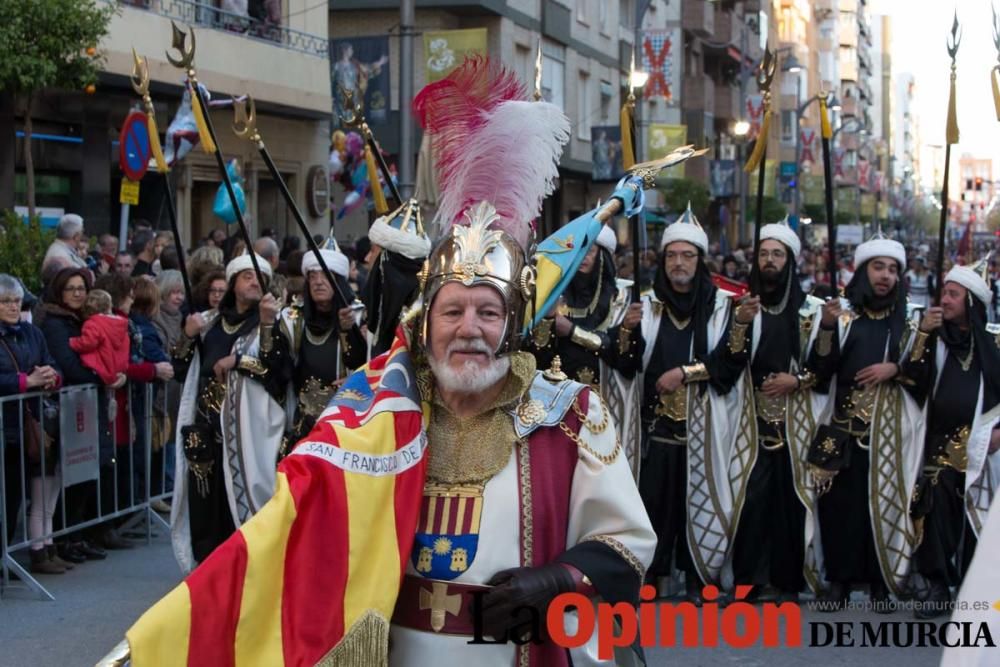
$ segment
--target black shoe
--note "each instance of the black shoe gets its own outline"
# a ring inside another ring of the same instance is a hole
[[[85,560],[104,560],[107,556],[106,552],[102,549],[86,541],[82,541],[72,544],[78,551],[84,555]]]
[[[919,606],[915,607],[914,617],[921,620],[929,620],[950,614],[951,608],[951,604],[952,599],[949,587],[942,581],[938,580],[931,582],[931,587],[927,596],[921,600]]]
[[[870,601],[874,612],[878,614],[891,614],[894,610],[888,589],[884,582],[879,581],[870,585]]]
[[[704,599],[702,595],[700,582],[694,577],[686,575],[685,578],[685,587],[686,591],[684,600],[691,603],[697,607],[701,607],[704,603]]]
[[[109,528],[101,534],[101,541],[105,549],[114,550],[130,549],[134,547],[134,543],[124,538],[113,529]]]
[[[57,546],[57,552],[60,558],[65,561],[78,564],[84,562],[88,559],[85,553],[79,547],[79,543],[63,543]]]
[[[799,593],[796,591],[789,591],[779,590],[777,596],[774,601],[776,604],[780,604],[788,602],[798,604],[799,602]]]
[[[832,582],[828,588],[817,596],[817,601],[821,604],[817,605],[817,610],[821,612],[828,613],[842,610],[846,605],[849,595],[849,590],[845,584],[838,582]]]

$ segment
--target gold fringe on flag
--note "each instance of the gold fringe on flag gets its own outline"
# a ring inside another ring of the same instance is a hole
[[[948,144],[957,144],[959,141],[959,129],[957,123],[956,98],[956,76],[955,67],[953,63],[951,72],[946,133],[946,140]]]
[[[157,171],[164,174],[168,172],[169,168],[167,164],[163,153],[158,134],[158,130],[154,114],[147,113],[147,126],[149,137],[151,151],[156,163]]]
[[[993,97],[996,112],[997,120],[1000,121],[1000,64],[991,70],[991,78]]]
[[[366,144],[365,149],[365,159],[369,182],[374,203],[375,210],[378,215],[384,215],[389,212],[388,205],[381,184],[379,177],[379,173],[375,158],[370,146]]]
[[[369,610],[351,626],[337,645],[332,649],[317,663],[316,667],[384,667],[388,665],[389,621],[374,610]]]
[[[745,173],[752,173],[759,165],[762,159],[768,138],[771,115],[769,107],[769,101],[765,99],[763,117],[760,131],[756,140],[753,151],[744,167]]]
[[[200,143],[203,151],[206,153],[216,153],[216,147],[209,132],[204,113],[205,113],[201,106],[199,96],[196,92],[194,85],[189,83],[189,88],[191,92],[192,113],[193,113],[198,130]]]
[[[825,139],[832,139],[832,129],[825,97],[821,96],[819,99],[821,128],[821,137]]]
[[[620,124],[622,152],[622,166],[624,170],[629,170],[634,166],[635,162],[634,137],[632,135],[634,120],[633,116],[634,108],[632,102],[627,101],[621,106],[620,117]]]

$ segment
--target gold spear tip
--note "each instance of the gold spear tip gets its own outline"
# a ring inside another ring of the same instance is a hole
[[[542,99],[541,85],[542,81],[542,42],[540,37],[537,46],[535,69],[534,92],[533,97],[536,102]]]

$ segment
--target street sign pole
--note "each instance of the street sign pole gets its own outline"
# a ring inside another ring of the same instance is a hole
[[[121,210],[119,232],[119,251],[126,251],[130,206],[138,203],[139,182],[143,177],[148,167],[151,151],[146,115],[142,111],[134,110],[128,114],[123,124],[119,139],[119,165],[123,173],[120,195]]]

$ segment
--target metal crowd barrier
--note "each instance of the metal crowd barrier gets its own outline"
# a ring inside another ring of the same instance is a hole
[[[147,546],[152,539],[154,524],[169,532],[169,522],[152,509],[150,504],[171,499],[175,411],[170,408],[167,383],[148,383],[127,383],[123,388],[128,416],[128,438],[121,438],[117,432],[117,420],[112,420],[110,402],[115,390],[97,385],[76,385],[53,392],[33,392],[0,398],[0,557],[0,599],[10,590],[15,579],[42,599],[56,599],[14,554],[29,550],[31,543],[64,537],[109,522],[116,522],[119,534],[144,535]],[[28,537],[31,480],[54,463],[54,469],[45,477],[49,484],[58,479],[59,493],[52,509],[43,483],[41,497],[44,535]],[[41,443],[47,435],[58,442],[58,448],[39,447],[40,461],[34,465],[26,453],[27,432],[33,425]],[[110,437],[102,441],[99,432],[102,418],[109,419]],[[44,517],[50,509],[54,513],[51,531],[44,531]],[[29,411],[36,421],[25,417]]]

